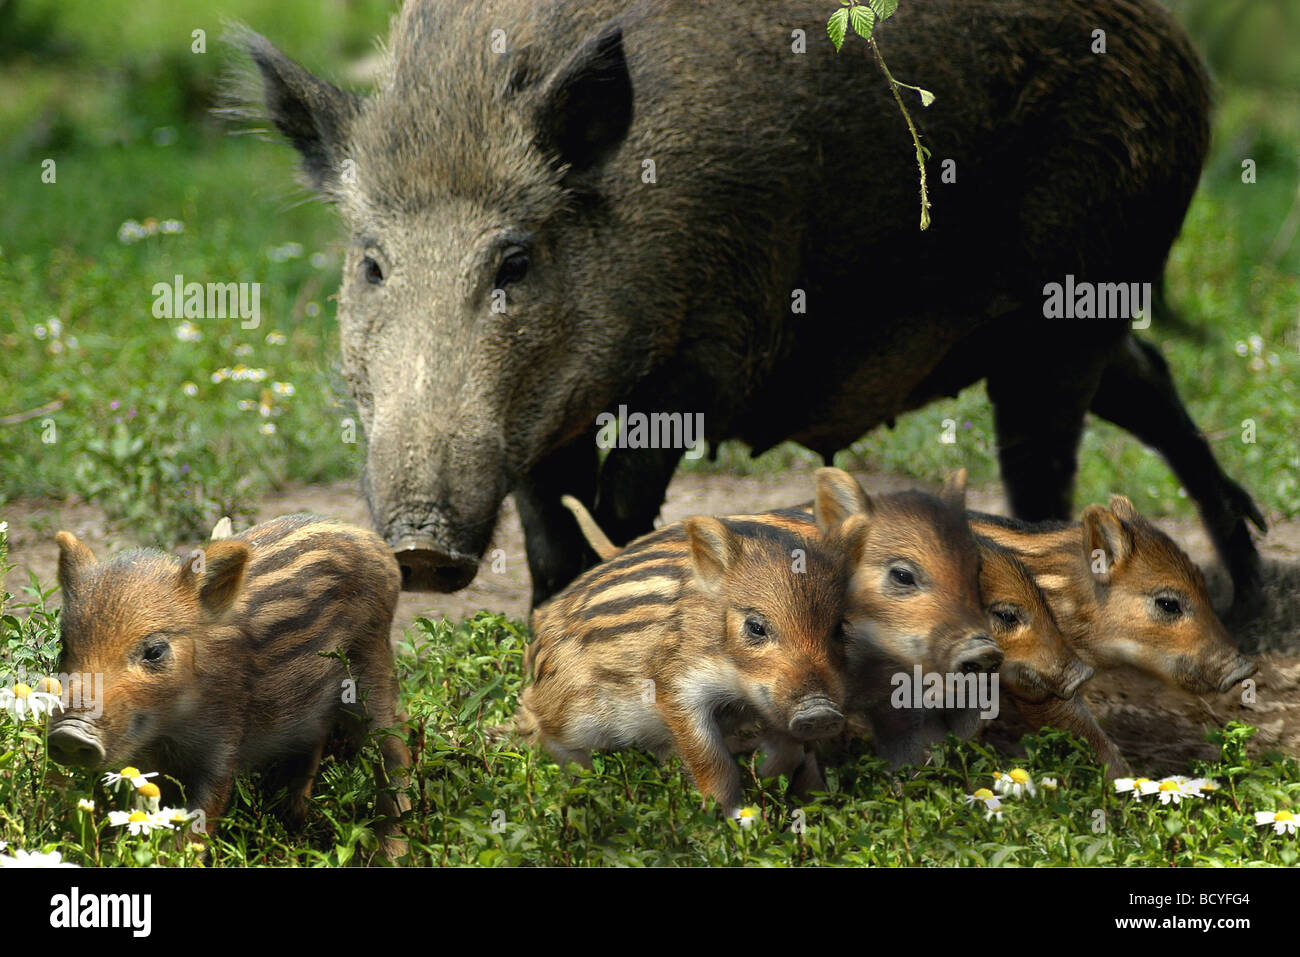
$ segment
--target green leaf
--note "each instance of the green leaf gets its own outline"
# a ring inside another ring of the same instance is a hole
[[[828,34],[837,52],[841,49],[846,34],[849,15],[848,9],[842,8],[833,13],[828,22],[827,29]]]
[[[927,90],[918,88],[918,92],[920,96],[922,105],[924,107],[929,107],[934,102],[936,98],[934,94]]]
[[[869,6],[858,5],[852,8],[850,12],[850,18],[852,26],[855,32],[864,39],[870,39],[875,23],[876,15]]]
[[[899,0],[868,0],[869,3],[876,16],[881,20],[887,19],[895,13],[899,5]]]

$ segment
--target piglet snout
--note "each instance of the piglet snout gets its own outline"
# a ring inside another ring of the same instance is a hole
[[[815,695],[804,698],[799,704],[789,722],[789,731],[796,738],[807,741],[830,737],[840,733],[844,724],[844,716],[832,701],[825,696]]]
[[[101,743],[91,730],[75,723],[63,722],[51,728],[48,735],[48,744],[50,756],[57,762],[63,765],[92,769],[99,767],[105,759],[105,751]]]

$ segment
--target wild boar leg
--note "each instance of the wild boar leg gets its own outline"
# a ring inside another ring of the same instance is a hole
[[[596,561],[596,557],[587,544],[571,514],[561,503],[561,496],[571,494],[590,507],[595,498],[597,461],[594,433],[586,433],[568,445],[554,452],[538,463],[514,489],[513,496],[524,533],[527,558],[532,585],[532,607],[536,607],[564,587]]]
[[[677,750],[701,794],[713,797],[728,816],[735,816],[742,806],[743,790],[739,770],[733,757],[727,749],[724,735],[710,714],[700,714],[684,703],[675,701],[671,696],[661,695],[659,702],[662,715],[674,739]]]
[[[1085,415],[1101,374],[1101,359],[1087,354],[1096,349],[1095,344],[1072,343],[1068,338],[1060,351],[1072,351],[1082,358],[1073,358],[1065,369],[1041,356],[1012,355],[1009,369],[989,374],[987,388],[994,410],[1001,473],[1010,506],[1015,516],[1028,522],[1070,518],[1078,448],[1084,424]],[[1037,324],[1046,321],[1038,315]]]
[[[1246,521],[1266,532],[1266,522],[1248,493],[1221,470],[1203,433],[1196,426],[1180,400],[1166,361],[1153,344],[1131,337],[1106,368],[1091,407],[1092,411],[1121,427],[1161,453],[1199,507],[1218,554],[1228,567],[1234,586],[1234,602],[1228,617],[1241,619],[1258,612],[1261,589],[1260,559]]]
[[[1017,702],[1017,706],[1029,725],[1036,730],[1049,725],[1068,732],[1084,740],[1091,745],[1100,763],[1107,768],[1106,776],[1108,780],[1132,774],[1129,765],[1117,747],[1100,727],[1080,696],[1076,695],[1067,701],[1052,697],[1040,703]]]
[[[593,514],[600,528],[615,542],[628,542],[652,530],[666,496],[667,489],[683,453],[683,449],[613,449],[607,456],[601,468],[596,504]]]

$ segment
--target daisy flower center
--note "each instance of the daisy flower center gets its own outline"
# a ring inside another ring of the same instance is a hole
[[[1292,812],[1285,810],[1280,810],[1275,813],[1274,817],[1274,821],[1285,822],[1296,820]]]
[[[1027,784],[1030,780],[1030,775],[1023,769],[1017,768],[1008,773],[1011,780],[1019,784]]]
[[[24,683],[19,683],[14,686],[13,692],[15,697],[20,699],[24,699],[28,698],[32,690],[30,686]]]
[[[973,797],[979,800],[987,800],[993,798],[994,796],[993,792],[987,788],[980,788],[974,792]]]
[[[128,821],[135,823],[147,821],[149,819],[149,815],[142,811],[137,810],[131,813],[128,818]]]

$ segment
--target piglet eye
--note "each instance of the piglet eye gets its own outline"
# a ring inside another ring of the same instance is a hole
[[[1180,602],[1176,599],[1165,597],[1156,598],[1156,603],[1162,612],[1171,616],[1177,616],[1181,615],[1182,611]]]
[[[890,570],[891,580],[895,583],[902,586],[914,586],[916,583],[914,574],[908,569],[901,567],[895,567]]]
[[[748,616],[745,622],[745,632],[747,637],[759,639],[766,638],[768,634],[766,624],[760,619],[754,616]]]
[[[1007,609],[994,609],[992,613],[997,618],[1005,625],[1010,626],[1014,626],[1018,624],[1018,617],[1014,612]]]
[[[150,640],[143,649],[142,658],[145,664],[151,666],[160,666],[166,663],[170,655],[170,644],[166,639],[156,638]]]

